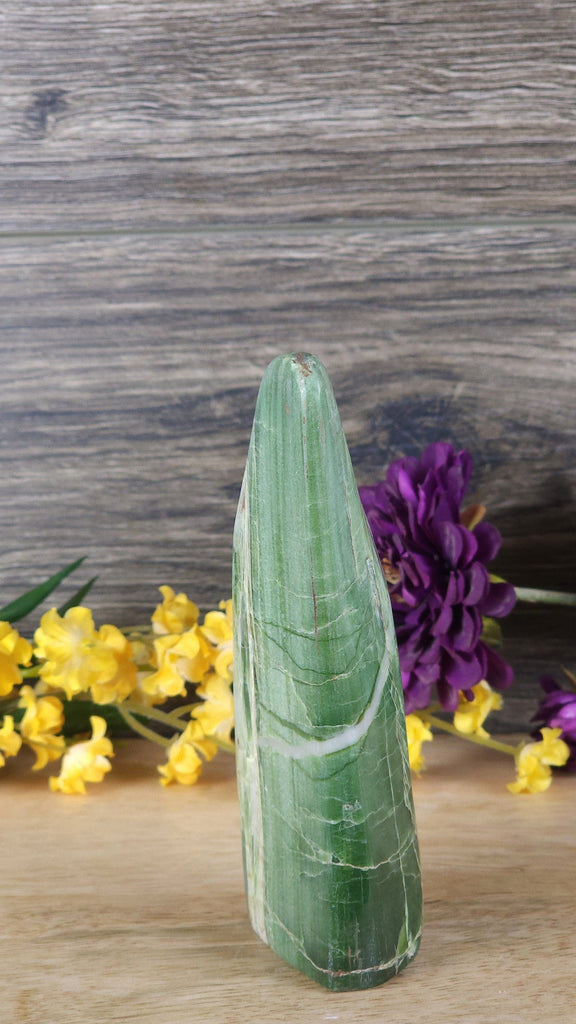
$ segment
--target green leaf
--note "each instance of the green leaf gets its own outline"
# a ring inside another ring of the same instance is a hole
[[[58,608],[58,614],[62,616],[71,608],[75,607],[81,604],[84,598],[91,589],[98,578],[96,575],[80,588],[71,598]]]
[[[39,605],[53,592],[64,579],[78,568],[85,561],[85,556],[67,566],[39,585],[0,609],[0,620],[12,623],[25,617]]]
[[[65,736],[69,737],[90,731],[90,716],[97,715],[107,720],[107,735],[126,735],[128,731],[126,724],[116,706],[112,704],[105,705],[97,704],[90,700],[77,699],[69,701],[64,701],[64,708],[65,722],[63,732]]]

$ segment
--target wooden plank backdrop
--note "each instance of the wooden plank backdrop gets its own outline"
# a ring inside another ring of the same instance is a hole
[[[228,0],[3,0],[1,14],[3,215],[6,228],[70,229],[229,224],[248,220],[264,224],[323,219],[555,215],[574,214],[574,72],[576,11],[572,0]]]
[[[471,497],[483,500],[506,539],[497,568],[519,584],[576,590],[575,209],[576,9],[572,2],[477,0],[310,2],[5,0],[0,13],[0,353],[2,364],[0,563],[5,601],[77,555],[89,555],[86,575],[101,575],[91,601],[100,620],[129,624],[149,614],[161,582],[184,588],[206,608],[230,592],[231,531],[258,383],[267,362],[282,350],[307,349],[323,358],[332,377],[360,483],[376,480],[389,460],[441,438],[471,449],[477,465]],[[573,614],[530,609],[512,614],[506,651],[519,676],[502,727],[523,726],[532,712],[539,672],[573,663]]]

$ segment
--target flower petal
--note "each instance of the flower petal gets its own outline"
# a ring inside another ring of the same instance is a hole
[[[489,576],[487,570],[481,563],[475,561],[466,574],[466,591],[463,600],[464,604],[469,605],[478,605],[483,599],[488,590],[489,584]]]
[[[471,688],[482,680],[482,664],[474,654],[465,654],[444,650],[442,657],[441,682],[443,680],[457,691]],[[452,711],[452,706],[443,705]]]
[[[516,602],[516,594],[513,586],[507,583],[490,583],[488,591],[479,606],[481,614],[491,617],[500,618],[509,614],[512,610]]]
[[[443,521],[438,526],[438,535],[442,554],[450,566],[455,567],[463,550],[463,539],[458,525]]]
[[[472,532],[477,542],[478,547],[477,550],[478,558],[484,563],[488,563],[492,561],[499,552],[502,540],[500,532],[490,523],[484,520],[475,526]]]
[[[482,642],[480,645],[483,649],[486,657],[486,664],[485,677],[490,686],[498,690],[507,688],[513,682],[514,676],[513,670],[495,650]]]

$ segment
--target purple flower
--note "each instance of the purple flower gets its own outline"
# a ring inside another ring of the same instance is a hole
[[[546,695],[540,700],[537,711],[532,720],[537,723],[537,731],[533,734],[539,736],[539,730],[543,727],[558,728],[562,729],[561,739],[570,747],[570,756],[565,766],[568,771],[576,772],[576,692],[564,690],[553,677],[546,675],[540,678],[540,684]]]
[[[460,514],[460,506],[472,472],[472,457],[465,451],[456,452],[449,443],[431,443],[420,458],[405,457],[390,464],[384,480],[374,486],[360,488],[360,495],[389,586],[398,641],[407,713],[430,704],[433,686],[444,709],[456,710],[460,691],[468,692],[483,678],[497,690],[509,686],[513,678],[512,670],[494,650],[481,640],[483,616],[500,618],[510,613],[516,598],[511,584],[490,582],[487,566],[500,549],[501,537],[496,527],[481,519],[484,511],[479,505]]]

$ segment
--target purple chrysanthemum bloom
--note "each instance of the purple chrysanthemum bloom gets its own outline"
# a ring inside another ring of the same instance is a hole
[[[460,506],[472,472],[472,457],[465,451],[456,452],[449,443],[429,444],[420,458],[408,457],[392,462],[382,483],[358,489],[389,586],[397,635],[407,713],[429,705],[434,685],[443,708],[452,711],[457,708],[460,690],[466,692],[483,679],[496,689],[505,689],[513,680],[512,668],[491,648],[481,640],[483,615],[498,618],[507,615],[515,604],[515,590],[509,583],[491,583],[486,566],[498,552],[502,541],[498,529],[480,518],[484,511],[479,505],[461,516]]]
[[[539,738],[541,727],[562,728],[561,738],[570,747],[570,757],[564,767],[569,771],[576,772],[576,692],[564,690],[553,677],[546,675],[540,678],[540,684],[546,695],[540,700],[537,711],[531,720],[537,723],[537,731],[533,734]]]

